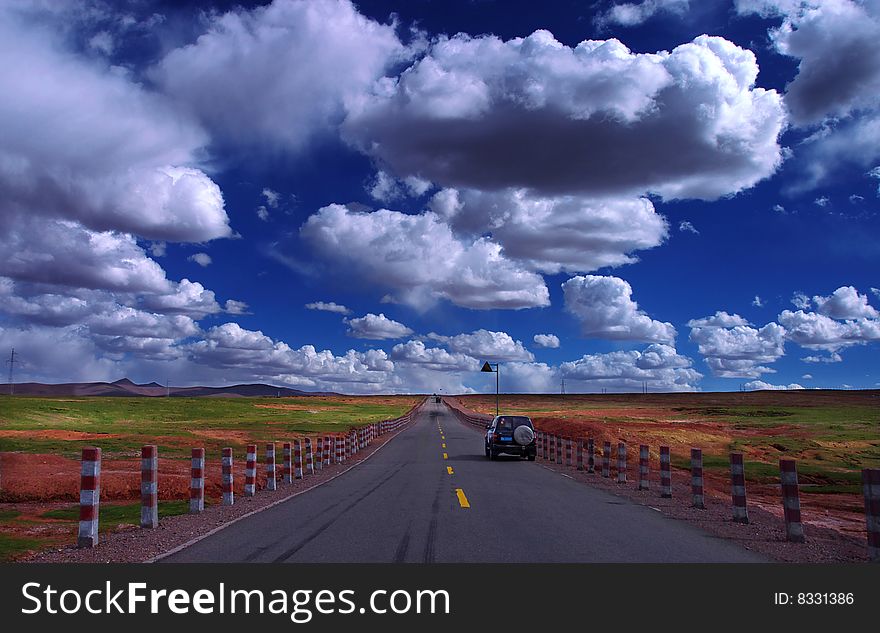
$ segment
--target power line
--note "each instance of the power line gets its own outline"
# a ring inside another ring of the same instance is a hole
[[[9,395],[14,395],[14,367],[15,363],[20,362],[14,357],[16,356],[14,347],[13,349],[12,347],[10,359],[6,361],[9,366]]]

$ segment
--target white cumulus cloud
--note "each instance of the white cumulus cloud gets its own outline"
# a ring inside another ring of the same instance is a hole
[[[389,357],[396,363],[404,363],[415,364],[431,370],[444,372],[457,371],[478,371],[480,366],[478,360],[471,356],[459,352],[453,353],[439,347],[431,348],[426,346],[423,341],[412,340],[398,344],[393,347]]]
[[[560,345],[560,340],[556,335],[550,334],[536,334],[533,338],[534,343],[540,347],[547,348],[558,348]]]
[[[723,313],[716,313],[716,317],[709,317],[692,321],[689,339],[698,345],[698,349],[714,375],[721,377],[742,377],[755,378],[764,373],[770,373],[776,371],[766,365],[774,362],[784,355],[786,329],[777,323],[768,323],[760,329],[743,324],[740,317]],[[718,318],[722,314],[727,318]]]
[[[388,318],[382,313],[378,315],[369,313],[362,317],[347,319],[346,322],[349,327],[347,334],[351,337],[376,340],[402,338],[410,335],[414,332],[403,324]]]
[[[799,384],[795,383],[787,385],[778,385],[772,384],[759,380],[754,380],[746,383],[742,386],[747,390],[751,391],[758,390],[802,390],[805,388]]]
[[[644,382],[648,384],[649,389],[657,391],[694,391],[702,375],[692,368],[692,362],[688,357],[678,354],[674,347],[663,344],[652,344],[642,351],[618,351],[602,354],[585,355],[576,361],[562,363],[559,369],[561,375],[568,380],[579,381],[581,387],[596,391],[605,388],[614,391],[640,391]]]
[[[432,209],[442,217],[459,233],[475,236],[491,233],[493,239],[503,247],[505,257],[519,261],[532,269],[547,273],[568,272],[587,272],[610,266],[618,266],[639,261],[633,253],[661,245],[668,235],[667,223],[647,198],[634,197],[540,196],[521,188],[490,192],[469,189],[443,189],[432,198]]]
[[[502,361],[534,361],[534,355],[526,349],[521,341],[515,339],[505,332],[480,329],[470,333],[464,333],[453,336],[444,336],[432,333],[427,336],[431,339],[440,342],[454,352],[461,353],[485,361],[497,362]]]
[[[599,15],[595,22],[601,26],[616,25],[627,27],[637,26],[645,22],[654,16],[661,13],[669,13],[679,16],[687,12],[689,8],[689,0],[641,0],[641,2],[626,2],[615,4]]]
[[[614,340],[672,343],[676,335],[675,329],[671,323],[653,320],[639,308],[638,304],[632,299],[632,287],[624,280],[617,277],[588,275],[573,277],[562,284],[566,310],[579,320],[584,336]]]
[[[829,296],[814,296],[813,300],[820,314],[836,319],[880,318],[880,314],[875,308],[868,304],[868,296],[860,293],[852,286],[843,286],[838,288]]]
[[[336,204],[322,208],[309,218],[300,230],[301,235],[323,259],[345,267],[349,275],[355,274],[392,291],[395,299],[422,309],[443,298],[459,306],[480,309],[541,307],[549,304],[549,292],[541,277],[505,257],[500,246],[484,237],[469,242],[456,238],[448,226],[432,212],[412,215],[384,209],[373,212],[357,212]]]
[[[247,147],[271,147],[295,151],[301,149],[317,134],[332,133],[344,115],[347,104],[363,92],[393,64],[406,56],[407,52],[396,36],[394,25],[378,23],[360,14],[349,0],[275,0],[267,5],[250,9],[236,8],[227,12],[208,15],[206,29],[193,43],[172,50],[152,69],[152,76],[165,92],[187,107],[221,141]]]
[[[572,48],[561,43],[542,29],[527,37],[504,41],[492,35],[473,37],[462,34],[434,41],[425,55],[397,78],[377,82],[372,93],[353,102],[343,126],[344,136],[354,145],[378,160],[397,176],[417,175],[444,186],[491,190],[522,187],[547,195],[640,195],[651,192],[666,198],[713,198],[738,192],[771,175],[782,159],[777,139],[787,118],[779,94],[755,86],[758,68],[754,54],[720,37],[701,36],[668,52],[633,53],[617,40],[587,40]]]
[[[342,314],[346,315],[351,313],[351,310],[346,306],[332,302],[317,301],[305,304],[305,307],[310,310],[324,311]]]
[[[208,267],[212,262],[212,258],[208,254],[203,252],[199,252],[189,256],[187,259],[197,264],[202,267]]]

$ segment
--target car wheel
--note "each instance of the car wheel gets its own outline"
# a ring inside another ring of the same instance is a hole
[[[532,454],[528,455],[528,460],[531,461],[535,461],[536,459],[536,455]]]
[[[494,450],[490,449],[489,452],[489,459],[492,460],[496,460],[497,458],[497,454]]]
[[[485,455],[487,458],[490,457],[490,450],[487,446],[487,448],[485,448]]]

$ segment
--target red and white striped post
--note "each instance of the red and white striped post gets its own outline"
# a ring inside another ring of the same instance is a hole
[[[292,466],[292,444],[288,442],[283,444],[283,455],[282,478],[283,483],[292,483],[293,479]]]
[[[267,490],[273,491],[277,489],[276,470],[276,466],[275,443],[267,443],[265,453],[265,469],[267,480]]]
[[[314,474],[314,470],[313,455],[311,438],[307,437],[304,439],[305,445],[305,470],[306,474],[310,475]]]
[[[784,512],[787,540],[791,542],[805,542],[805,537],[801,518],[796,461],[789,459],[781,459],[779,463]]]
[[[868,549],[869,560],[876,562],[880,561],[880,469],[862,469],[863,494],[865,506]]]
[[[234,481],[233,468],[233,448],[223,448],[221,457],[222,479],[222,505],[226,506],[230,506],[234,505],[234,492],[233,485]]]
[[[190,505],[189,509],[190,513],[201,513],[204,509],[205,477],[205,448],[193,448],[191,451],[191,474],[190,497]]]
[[[101,448],[82,448],[81,459],[81,475],[79,524],[77,546],[81,548],[88,548],[95,547],[98,543],[99,512],[101,461]]]
[[[550,462],[556,462],[555,453],[556,441],[555,436],[551,434],[548,438],[549,443],[549,447],[548,456]]]
[[[140,525],[144,528],[156,528],[158,524],[158,509],[157,476],[158,467],[157,446],[153,445],[143,445],[141,455],[141,516]]]
[[[587,473],[595,473],[595,449],[594,440],[591,436],[587,441]]]
[[[348,432],[343,438],[344,442],[344,458],[346,461],[350,459],[352,455],[351,444],[351,438]]]
[[[611,441],[605,441],[603,446],[602,463],[602,477],[606,478],[610,478],[610,468],[611,446]]]
[[[661,495],[662,498],[672,498],[671,465],[670,448],[667,446],[660,446],[660,473]]]
[[[302,446],[300,439],[295,439],[293,443],[294,455],[294,475],[296,479],[303,479],[303,469]]]
[[[576,443],[576,468],[579,472],[584,470],[584,461],[583,457],[584,447],[584,443],[583,439],[578,439]]]
[[[344,462],[343,447],[342,438],[338,435],[336,435],[334,440],[335,442],[335,463],[340,464]]]
[[[571,468],[572,464],[572,439],[567,437],[565,440],[565,465]]]
[[[742,453],[730,453],[731,490],[732,498],[732,517],[734,522],[748,524],[749,522],[746,499],[746,493],[744,473],[744,462]]]
[[[649,447],[646,445],[640,445],[639,458],[639,473],[638,490],[649,490],[650,454]]]
[[[536,430],[536,453],[538,458],[543,458],[543,432]]]
[[[332,464],[331,457],[332,452],[331,449],[332,444],[331,440],[331,436],[328,435],[324,437],[324,466],[328,467]]]
[[[323,466],[323,438],[319,436],[315,442],[315,453],[313,457],[313,470],[322,470]]]
[[[618,445],[617,483],[626,483],[627,479],[627,450],[625,442],[619,442]]]
[[[543,453],[542,457],[545,461],[550,459],[550,434],[546,432],[542,432],[543,440]]]
[[[701,449],[695,448],[691,448],[691,471],[692,493],[692,507],[705,509],[703,479],[703,461]]]
[[[556,462],[558,465],[562,465],[564,460],[563,451],[563,440],[562,436],[556,436],[555,441],[556,439]]]
[[[256,458],[257,446],[254,444],[248,444],[246,451],[246,464],[245,477],[244,496],[255,496],[256,488]]]

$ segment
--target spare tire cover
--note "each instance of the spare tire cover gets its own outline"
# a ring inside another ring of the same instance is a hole
[[[517,444],[525,446],[531,443],[534,438],[534,433],[532,429],[525,425],[521,425],[514,430],[513,437]]]

